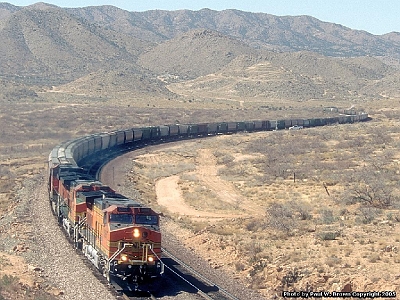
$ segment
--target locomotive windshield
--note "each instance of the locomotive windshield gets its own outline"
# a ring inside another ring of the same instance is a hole
[[[135,223],[137,224],[150,225],[157,225],[158,223],[158,216],[150,215],[136,215]]]
[[[129,214],[110,214],[110,223],[115,223],[132,224],[133,222],[133,215]]]

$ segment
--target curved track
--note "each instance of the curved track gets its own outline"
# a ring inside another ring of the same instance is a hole
[[[217,284],[208,279],[175,256],[168,251],[163,247],[163,253],[165,257],[164,262],[167,268],[171,273],[179,278],[186,283],[196,291],[199,295],[205,299],[238,300],[240,299],[238,298]]]
[[[199,295],[202,299],[217,300],[240,300],[238,298],[217,284],[208,279],[168,251],[167,249],[163,248],[164,257],[162,259],[170,276],[176,277],[175,281],[180,281],[180,285],[188,285],[188,288],[191,293]],[[106,164],[117,157],[131,151],[141,148],[139,145],[134,147],[130,147],[122,148],[114,152],[105,151],[102,155],[85,160],[83,165],[89,174],[94,175],[98,178],[100,178],[101,171]],[[131,292],[124,290],[116,283],[113,284],[115,290],[121,292],[124,299],[144,299],[156,299],[154,295],[148,294],[142,295],[135,292]]]
[[[201,138],[223,134],[228,134],[244,131],[264,131],[289,128],[298,125],[306,127],[311,127],[341,123],[350,123],[368,120],[368,114],[362,113],[357,115],[329,118],[285,120],[268,121],[232,122],[197,124],[182,124],[151,127],[135,128],[113,132],[93,135],[64,143],[54,148],[49,157],[49,185],[50,199],[53,208],[60,220],[62,219],[66,228],[71,234],[71,229],[74,229],[75,244],[78,245],[78,235],[81,225],[86,227],[86,215],[77,221],[76,216],[70,218],[66,208],[70,211],[70,202],[75,199],[70,198],[70,188],[68,184],[64,184],[63,180],[78,181],[81,175],[63,175],[62,170],[70,172],[82,172],[99,181],[101,170],[106,163],[123,154],[146,146],[186,139]],[[178,263],[178,258],[170,256],[166,261],[173,262],[173,268],[167,265],[172,273],[185,275],[179,275],[181,279],[193,278],[195,283],[187,283],[200,295],[208,299],[239,299],[203,277],[188,266],[182,263]],[[125,245],[120,252],[115,252],[115,256],[111,255],[110,262],[125,249]],[[103,218],[98,222],[102,224],[109,219]],[[59,185],[63,187],[62,194],[58,190]],[[108,277],[111,272],[108,264],[109,273],[105,273]],[[105,199],[105,194],[102,198],[95,198],[100,200]],[[97,232],[99,236],[101,241],[100,231]],[[83,204],[88,205],[84,199]],[[182,269],[178,271],[177,266]]]

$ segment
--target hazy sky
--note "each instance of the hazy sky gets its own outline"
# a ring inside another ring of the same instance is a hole
[[[394,31],[400,32],[400,0],[286,0],[192,0],[194,1],[182,0],[104,0],[49,0],[44,2],[53,4],[62,7],[82,7],[86,6],[111,5],[130,11],[143,11],[156,9],[167,10],[176,10],[183,9],[198,10],[204,8],[209,8],[214,10],[235,9],[252,12],[262,12],[280,16],[289,15],[309,15],[317,18],[323,21],[337,23],[353,29],[365,30],[373,34],[382,34]],[[26,6],[40,1],[24,0],[16,0],[8,1],[0,0],[6,2],[19,6]]]

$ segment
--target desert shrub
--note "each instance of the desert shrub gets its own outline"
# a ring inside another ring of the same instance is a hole
[[[198,182],[199,180],[197,175],[189,173],[184,173],[180,175],[180,177],[181,181]]]
[[[377,216],[381,213],[380,209],[378,209],[374,207],[361,207],[359,211],[360,211],[361,219],[360,221],[364,224],[368,224],[372,222],[376,217]]]
[[[284,287],[294,286],[293,285],[293,284],[299,281],[302,277],[301,271],[297,269],[292,269],[294,270],[290,270],[282,277],[281,281]]]
[[[308,220],[312,219],[312,213],[311,215],[312,209],[312,207],[310,203],[300,200],[293,200],[291,203],[292,208],[299,216],[300,220]]]
[[[290,204],[286,203],[281,203],[273,202],[267,209],[266,214],[268,219],[267,224],[271,227],[275,229],[283,231],[287,233],[291,232],[295,228],[297,227],[297,224],[294,218],[293,219],[294,212]]]
[[[5,274],[0,279],[0,293],[3,291],[10,292],[14,292],[18,290],[18,288],[19,278],[14,276]],[[1,294],[0,295],[0,300],[5,299]]]
[[[333,256],[326,258],[325,262],[326,264],[327,265],[331,267],[338,267],[339,265],[342,261],[342,259],[334,255]]]
[[[256,289],[265,289],[266,287],[266,282],[264,277],[262,276],[254,276],[252,279],[251,284],[251,288]]]
[[[228,227],[230,226],[218,226],[214,227],[210,227],[209,230],[210,232],[218,235],[227,236],[232,235],[234,234],[236,230],[233,228]]]
[[[388,214],[387,212],[387,218],[388,220],[393,221],[400,222],[400,214],[398,213],[389,212]]]
[[[5,274],[0,280],[0,286],[5,287],[13,285],[19,282],[19,278],[15,276]]]
[[[265,227],[265,222],[259,219],[250,219],[245,225],[245,227],[248,231],[255,232],[259,229]]]
[[[231,164],[234,160],[234,156],[231,155],[231,154],[223,152],[219,150],[217,150],[213,152],[214,155],[217,159],[217,163],[221,165],[226,165]]]
[[[395,207],[399,204],[399,199],[395,192],[396,188],[395,186],[398,181],[398,176],[379,162],[369,162],[374,166],[369,169],[364,169],[359,172],[355,173],[349,181],[351,182],[348,187],[343,196],[343,199],[348,203],[355,203],[359,202],[367,206],[378,208],[384,208]]]
[[[243,271],[244,269],[245,271],[246,265],[240,261],[236,261],[238,262],[235,262],[235,270],[239,272]]]
[[[326,232],[321,232],[317,233],[317,238],[319,238],[321,240],[335,240],[338,235],[339,234],[335,231],[324,231]]]
[[[322,223],[325,224],[331,224],[335,222],[335,218],[333,214],[333,211],[329,209],[322,209],[320,212],[320,218]]]
[[[369,258],[368,261],[372,263],[375,263],[380,260],[380,257],[378,253],[372,253]]]
[[[0,191],[1,193],[5,193],[10,192],[15,185],[14,180],[0,180]]]

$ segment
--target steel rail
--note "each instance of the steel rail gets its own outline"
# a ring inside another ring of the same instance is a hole
[[[172,259],[188,271],[209,285],[217,288],[219,292],[229,299],[234,300],[241,300],[227,291],[204,276],[200,273],[193,269],[192,267],[185,263],[177,257],[172,254],[167,250],[164,248],[162,248],[162,253]],[[197,290],[200,295],[207,299],[214,299],[211,297],[206,293],[173,270],[167,265],[166,266],[170,271],[183,280],[191,286]]]

